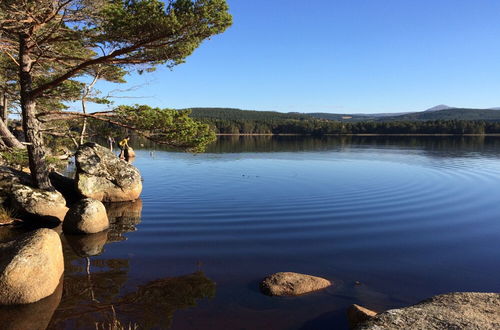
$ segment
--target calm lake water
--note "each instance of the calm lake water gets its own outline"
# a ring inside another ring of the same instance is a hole
[[[347,329],[345,310],[353,302],[379,311],[415,303],[432,295],[454,291],[500,292],[500,138],[457,138],[369,137],[363,138],[229,137],[220,139],[207,153],[196,155],[163,151],[156,147],[138,148],[135,164],[142,173],[144,181],[142,201],[108,206],[114,224],[110,232],[80,239],[65,238],[66,271],[62,290],[46,305],[47,315],[57,307],[48,326],[52,329],[95,329],[95,322],[104,321],[113,316],[112,305],[121,323],[136,323],[142,328],[175,329]],[[258,283],[264,276],[281,271],[293,271],[325,277],[335,282],[333,287],[321,292],[293,298],[266,297],[259,292]]]

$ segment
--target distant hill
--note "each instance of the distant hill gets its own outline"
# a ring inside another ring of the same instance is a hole
[[[338,120],[346,122],[371,121],[385,122],[396,121],[415,121],[438,120],[447,120],[500,121],[500,108],[482,109],[454,108],[444,105],[440,105],[420,112],[400,113],[389,114],[391,113],[378,114],[348,115],[344,115],[325,113],[317,113],[309,114],[316,118],[332,120]]]
[[[233,108],[190,108],[192,112],[191,117],[196,118],[230,120],[259,120],[263,121],[276,120],[284,120],[291,119],[300,120],[311,119],[310,115],[299,113],[284,113],[272,111],[266,111],[244,110]]]
[[[443,104],[432,107],[424,111],[427,112],[431,112],[445,110],[452,109],[454,108]]]
[[[286,134],[319,136],[323,135],[368,134],[403,134],[407,135],[418,134],[500,134],[500,110],[476,109],[462,109],[456,108],[408,113],[378,114],[347,114],[313,113],[309,114],[299,113],[284,113],[272,111],[260,111],[225,108],[193,108],[192,117],[211,126],[218,133],[224,135],[255,134]]]
[[[482,109],[453,108],[452,108],[447,109],[427,111],[413,113],[397,116],[384,117],[383,121],[414,121],[443,120],[459,120],[482,121],[500,121],[500,110]]]
[[[457,120],[484,121],[500,121],[500,108],[483,109],[454,108],[444,105],[440,105],[420,112],[400,113],[353,114],[315,113],[299,113],[295,112],[285,113],[273,111],[266,111],[244,110],[233,108],[191,108],[193,118],[212,120],[239,121],[259,121],[263,122],[289,120],[299,120],[303,121],[312,120],[326,120],[346,122],[385,122],[402,121]]]

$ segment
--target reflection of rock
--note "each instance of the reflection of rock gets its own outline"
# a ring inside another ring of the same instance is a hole
[[[435,296],[420,303],[412,306],[399,309],[390,310],[379,314],[367,322],[355,329],[386,329],[390,330],[403,329],[498,329],[500,326],[500,293],[478,293],[464,292],[462,293],[452,293]]]
[[[76,179],[78,190],[82,195],[102,201],[107,202],[113,202],[132,201],[138,198],[142,190],[141,176],[137,168],[115,156],[110,150],[95,143],[86,143],[78,149],[75,156],[77,171]]]
[[[261,291],[265,294],[273,296],[295,296],[323,289],[331,285],[331,282],[325,279],[318,277],[290,272],[280,272],[267,277],[260,284]]]
[[[61,300],[63,289],[62,276],[60,282],[53,294],[37,302],[29,304],[12,306],[0,306],[0,311],[1,329],[6,330],[22,330],[26,329],[35,330],[43,330],[47,328],[52,317]]]
[[[33,303],[52,294],[57,286],[64,269],[64,263],[61,242],[59,235],[53,230],[43,228],[26,234],[17,240],[0,244],[0,304],[8,305]]]
[[[142,208],[142,200],[139,199],[133,202],[109,203],[105,205],[110,223],[109,241],[113,242],[125,240],[123,236],[124,233],[135,231],[137,225],[141,222]]]
[[[116,305],[119,311],[130,311],[137,323],[146,329],[153,328],[160,328],[164,329],[169,328],[175,311],[181,309],[196,306],[197,300],[204,298],[211,298],[215,296],[216,288],[215,283],[205,276],[204,272],[196,272],[192,274],[178,277],[159,279],[138,287],[137,291],[126,295]]]
[[[92,234],[100,232],[108,228],[109,226],[109,222],[105,207],[100,201],[89,198],[85,198],[72,205],[65,217],[63,227],[64,232],[72,234]]]
[[[98,233],[85,235],[65,235],[66,240],[76,254],[81,257],[87,257],[99,255],[104,251],[104,246],[108,240],[108,231],[103,231]]]

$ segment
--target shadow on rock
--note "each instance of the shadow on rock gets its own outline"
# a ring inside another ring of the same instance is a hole
[[[37,302],[31,304],[10,306],[0,306],[0,311],[1,329],[6,330],[13,330],[26,329],[39,330],[46,329],[53,315],[61,300],[63,289],[63,281],[61,277],[60,283],[53,294]]]

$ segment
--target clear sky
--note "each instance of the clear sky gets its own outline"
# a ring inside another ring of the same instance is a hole
[[[308,112],[358,113],[418,111],[440,104],[463,107],[500,107],[500,0],[494,0],[228,0],[234,21],[233,26],[223,34],[206,41],[186,62],[171,71],[163,67],[153,73],[128,77],[129,84],[112,88],[125,88],[138,85],[136,89],[123,94],[138,97],[133,99],[117,99],[117,103],[142,103],[154,106],[177,108],[200,107],[232,107],[244,109]]]

